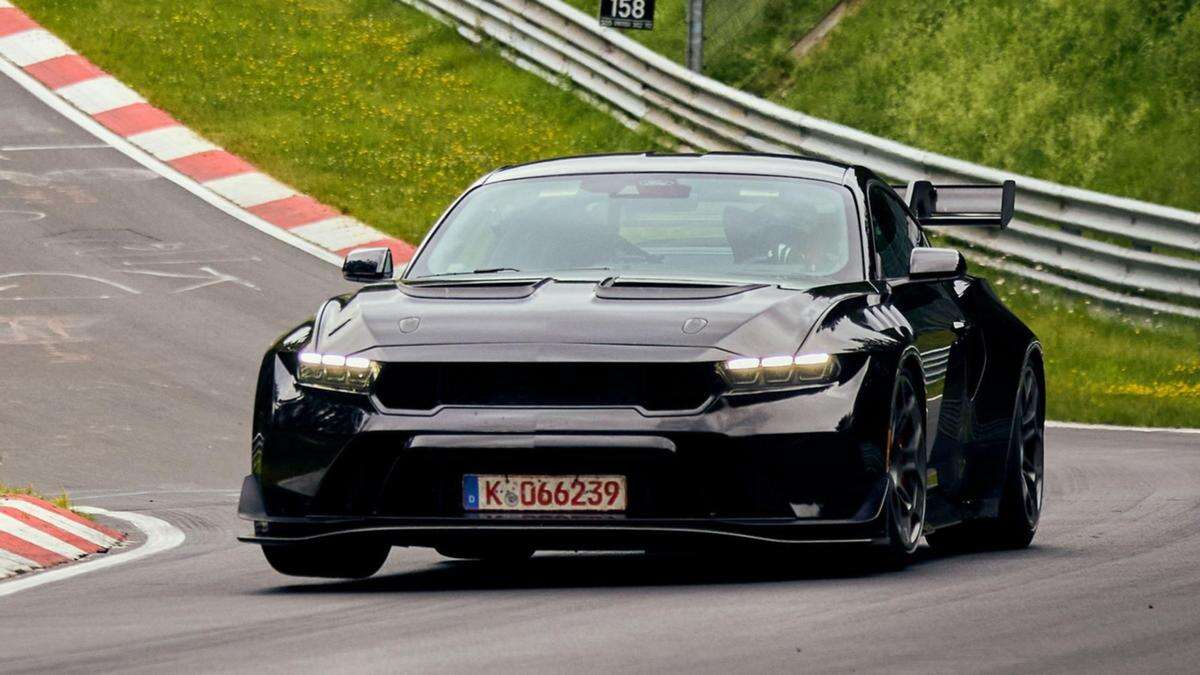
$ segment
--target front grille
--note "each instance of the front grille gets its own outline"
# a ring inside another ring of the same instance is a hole
[[[822,518],[848,518],[855,514],[883,474],[875,446],[858,446],[836,434],[803,436],[759,436],[740,441],[711,434],[671,434],[677,450],[667,454],[650,450],[589,448],[479,449],[405,449],[409,435],[392,432],[363,433],[344,448],[322,482],[310,512],[323,515],[371,515],[397,517],[463,517],[463,476],[467,474],[517,474],[550,475],[616,474],[628,477],[628,518],[793,517],[792,504],[820,504]]]
[[[577,407],[600,406],[638,406],[649,411],[695,410],[720,391],[721,381],[713,365],[708,363],[679,364],[607,363],[385,363],[374,388],[381,403],[389,409],[430,410],[443,405],[478,406],[564,406]]]

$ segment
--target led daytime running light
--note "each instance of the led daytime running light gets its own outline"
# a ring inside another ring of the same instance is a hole
[[[364,357],[350,357],[334,354],[321,354],[313,352],[301,352],[299,356],[299,366],[297,370],[297,379],[300,384],[319,388],[352,393],[365,393],[369,392],[379,372],[378,364]]]
[[[808,353],[793,356],[787,355],[775,355],[758,358],[754,357],[737,357],[724,362],[722,370],[727,381],[736,389],[768,388],[811,383],[830,379],[836,375],[838,363],[835,356],[825,353]]]

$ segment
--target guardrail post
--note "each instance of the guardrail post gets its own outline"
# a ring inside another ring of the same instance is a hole
[[[704,22],[704,0],[689,0],[687,8],[687,19],[688,27],[686,64],[689,69],[698,73],[702,72],[703,64],[703,48],[704,38],[703,34]]]

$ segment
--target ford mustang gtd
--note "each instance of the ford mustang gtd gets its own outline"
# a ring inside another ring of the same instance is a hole
[[[953,249],[930,247],[924,226],[1005,226],[1013,213],[1014,186],[908,185],[899,193],[866,168],[793,157],[737,154],[575,157],[504,168],[479,179],[440,219],[403,272],[395,275],[386,248],[352,251],[342,267],[347,279],[368,284],[356,293],[335,297],[269,349],[262,363],[253,415],[251,474],[244,480],[239,509],[270,564],[283,574],[359,578],[378,570],[392,546],[428,546],[450,557],[521,559],[538,550],[654,550],[756,544],[786,547],[859,545],[899,563],[914,552],[922,535],[933,547],[1023,547],[1033,538],[1043,503],[1044,360],[1039,342]]]

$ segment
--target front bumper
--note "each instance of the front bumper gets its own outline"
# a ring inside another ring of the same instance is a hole
[[[254,521],[255,535],[238,537],[243,542],[265,545],[303,544],[362,538],[385,541],[395,546],[524,547],[539,550],[658,550],[689,549],[731,545],[804,545],[881,544],[887,542],[885,505],[891,483],[881,478],[860,516],[848,519],[750,518],[636,518],[612,515],[532,515],[466,514],[455,517],[317,516],[295,517],[270,517],[262,508],[262,490],[255,476],[245,477],[238,513],[242,518]]]
[[[720,398],[698,413],[672,416],[648,415],[626,408],[450,408],[424,415],[386,413],[364,398],[295,388],[286,370],[279,366],[269,418],[262,419],[252,461],[254,472],[244,483],[239,514],[255,523],[255,535],[242,540],[269,545],[352,536],[382,537],[398,545],[516,543],[546,549],[641,549],[733,541],[768,543],[869,543],[885,538],[884,505],[889,484],[880,445],[864,429],[879,426],[861,409],[873,407],[867,367],[832,385],[767,395]],[[462,508],[462,479],[464,474],[626,475],[629,489],[628,509],[622,514],[478,514]]]

